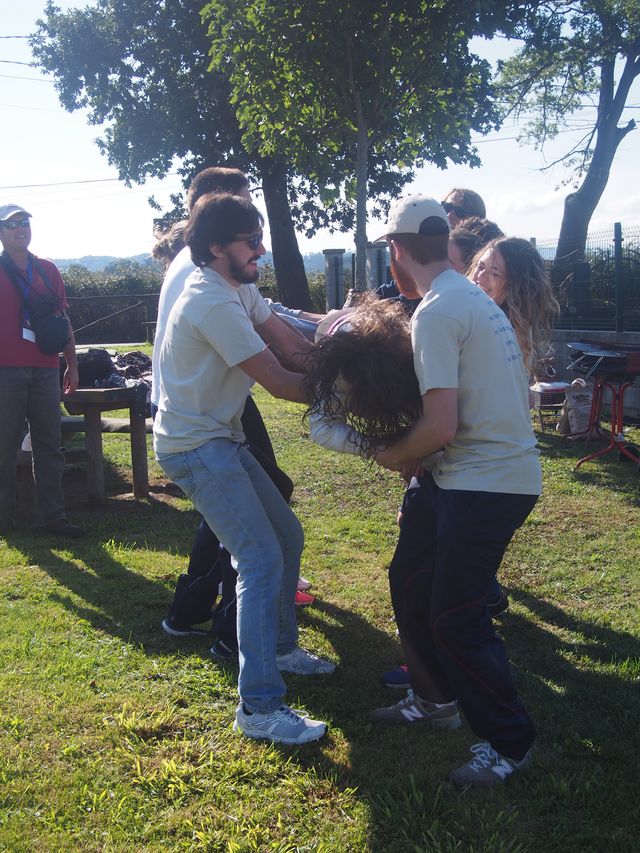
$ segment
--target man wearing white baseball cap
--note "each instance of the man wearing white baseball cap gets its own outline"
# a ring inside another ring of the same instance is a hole
[[[59,352],[64,352],[67,366],[63,381],[65,393],[77,388],[78,374],[73,332],[66,314],[67,304],[63,281],[58,270],[52,262],[37,257],[28,250],[31,239],[31,214],[18,204],[0,205],[0,239],[3,249],[0,261],[0,412],[0,534],[14,526],[17,451],[25,420],[29,423],[40,529],[49,533],[74,538],[82,535],[82,530],[67,520],[62,489],[64,461],[61,451]]]
[[[412,319],[414,365],[423,401],[423,415],[398,442],[375,453],[378,464],[407,474],[420,469],[421,459],[443,448],[434,469],[422,475],[419,487],[405,508],[398,544],[388,573],[396,620],[414,690],[396,705],[371,712],[375,722],[412,725],[423,723],[446,730],[460,726],[459,706],[481,743],[472,746],[473,759],[450,773],[455,784],[488,786],[500,782],[529,765],[535,729],[515,690],[504,645],[494,631],[487,606],[487,594],[511,538],[532,510],[541,491],[541,472],[528,403],[528,383],[516,337],[504,313],[483,291],[454,270],[448,258],[449,225],[446,211],[434,198],[413,195],[392,205],[383,236],[389,244],[392,274],[405,296],[423,298]]]

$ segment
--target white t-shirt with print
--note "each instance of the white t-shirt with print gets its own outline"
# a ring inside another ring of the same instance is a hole
[[[195,269],[189,277],[169,316],[159,359],[159,403],[154,425],[154,450],[158,455],[191,450],[216,437],[222,437],[241,442],[244,438],[240,420],[253,380],[237,365],[262,351],[266,346],[253,327],[267,321],[272,313],[254,284],[234,286],[208,267]]]
[[[528,382],[515,334],[506,316],[496,303],[479,288],[453,269],[438,275],[413,316],[411,329],[415,369],[422,395],[433,388],[456,388],[458,392],[458,427],[455,437],[445,448],[433,472],[436,483],[440,488],[534,495],[541,493],[541,471],[528,401]]]

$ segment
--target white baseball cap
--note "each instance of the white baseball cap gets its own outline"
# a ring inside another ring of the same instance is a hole
[[[433,198],[422,195],[415,195],[402,198],[392,204],[389,210],[384,232],[375,242],[397,234],[412,234],[433,235],[449,233],[450,228],[448,217],[446,212],[440,203]]]
[[[0,221],[6,221],[16,214],[22,214],[30,218],[32,215],[19,205],[11,204],[6,205],[0,206]]]

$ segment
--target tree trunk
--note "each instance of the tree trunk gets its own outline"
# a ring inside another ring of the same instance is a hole
[[[355,240],[356,254],[355,287],[359,290],[365,290],[367,286],[366,274],[367,230],[367,211],[366,207],[368,183],[368,156],[369,142],[368,131],[365,125],[361,124],[358,128],[356,159],[356,223]]]
[[[288,200],[287,185],[287,169],[283,164],[266,159],[259,162],[259,168],[270,230],[274,269],[280,299],[287,307],[311,310],[312,306],[304,264],[298,245]]]
[[[600,87],[595,148],[584,179],[578,190],[566,196],[556,255],[556,265],[565,267],[584,259],[589,223],[607,184],[612,164],[620,142],[636,126],[633,118],[623,127],[617,127],[632,84],[640,72],[640,67],[637,63],[637,49],[633,49],[627,57],[623,71],[616,89],[615,80],[615,61],[611,59],[602,62],[600,74]]]
[[[579,189],[566,197],[555,260],[563,266],[584,259],[588,229],[591,218],[606,187],[615,153],[622,136],[617,139],[612,139],[605,145],[597,145],[583,182]],[[615,128],[616,132],[610,136],[619,135],[621,131]]]

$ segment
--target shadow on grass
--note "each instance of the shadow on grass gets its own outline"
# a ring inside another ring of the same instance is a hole
[[[169,560],[165,566],[159,566],[154,577],[135,569],[141,558],[140,553],[151,552],[150,561],[158,562],[156,551],[184,556],[188,554],[198,523],[198,514],[175,508],[169,503],[154,499],[143,501],[110,497],[104,507],[73,513],[73,520],[85,529],[84,538],[71,540],[22,529],[11,531],[6,537],[9,544],[24,555],[29,564],[35,564],[73,595],[53,594],[52,598],[97,629],[144,647],[160,631],[160,621],[166,614],[180,569]]]
[[[567,440],[556,433],[537,433],[537,442],[543,458],[550,460],[566,460],[568,471],[576,481],[582,484],[596,486],[603,489],[610,489],[625,495],[625,500],[632,505],[637,505],[640,495],[640,468],[625,456],[620,460],[618,451],[614,449],[599,457],[584,463],[579,469],[574,468],[580,459],[590,454],[604,449],[609,443],[609,437],[601,439],[596,438],[588,442]]]
[[[531,612],[532,619],[511,612],[505,620],[504,629],[513,652],[526,672],[534,700],[538,699],[537,721],[542,737],[549,745],[561,745],[566,755],[578,760],[627,763],[631,756],[640,752],[640,736],[637,725],[640,709],[638,682],[640,675],[640,637],[565,611],[548,601],[539,598],[524,590],[514,589],[511,595]]]
[[[513,589],[513,600],[529,610],[530,616],[512,610],[500,621],[499,632],[506,638],[522,696],[538,727],[537,763],[529,775],[498,791],[458,793],[445,781],[448,770],[467,759],[467,746],[477,740],[466,724],[456,732],[383,727],[367,722],[370,708],[394,702],[403,695],[384,689],[379,682],[380,672],[400,661],[400,648],[388,631],[377,627],[359,613],[323,600],[319,589],[315,606],[298,613],[301,626],[326,638],[340,664],[331,679],[286,677],[289,703],[300,704],[332,725],[327,739],[301,749],[275,747],[288,761],[311,771],[339,791],[357,790],[357,799],[367,807],[371,850],[436,849],[473,849],[527,850],[534,830],[537,849],[630,849],[629,809],[635,801],[638,742],[640,640],[636,636],[566,611],[521,589]],[[159,624],[166,612],[178,570],[170,565],[153,577],[136,570],[134,556],[139,548],[187,554],[199,517],[162,502],[110,501],[105,512],[86,513],[80,521],[94,526],[85,539],[64,544],[15,532],[9,541],[71,593],[57,598],[72,613],[88,621],[93,627],[139,645],[147,655],[173,655],[178,647],[197,659],[210,660],[206,639],[177,641],[163,634]],[[562,845],[571,838],[571,848]]]
[[[346,656],[335,678],[341,690],[332,689],[327,708],[349,742],[349,756],[342,764],[301,750],[296,759],[304,766],[322,767],[328,779],[339,779],[340,788],[354,787],[371,812],[372,849],[465,850],[462,839],[478,841],[478,849],[506,850],[631,849],[635,830],[629,820],[629,809],[635,808],[640,707],[640,638],[570,613],[523,590],[513,590],[512,599],[530,609],[531,618],[509,611],[497,626],[511,654],[519,690],[537,725],[536,762],[530,773],[493,792],[457,791],[445,781],[448,770],[467,759],[466,747],[478,739],[465,724],[457,732],[441,732],[422,727],[381,727],[367,723],[367,711],[378,704],[390,704],[402,696],[375,686],[379,673],[394,660],[389,658],[392,642],[362,631],[357,616],[323,604],[318,611],[329,614],[341,627],[332,641]],[[535,849],[529,846],[535,836]]]

